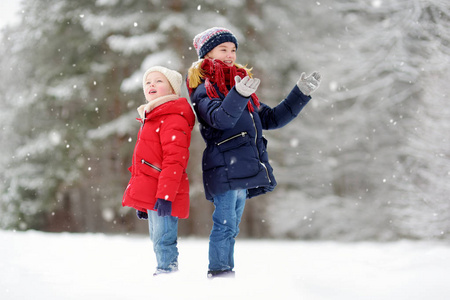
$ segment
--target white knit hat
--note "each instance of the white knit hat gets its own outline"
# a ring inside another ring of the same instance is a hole
[[[155,66],[150,68],[144,73],[143,80],[143,88],[145,93],[145,88],[146,78],[150,72],[159,72],[163,74],[166,77],[174,91],[179,97],[181,94],[182,75],[178,72],[161,66]]]

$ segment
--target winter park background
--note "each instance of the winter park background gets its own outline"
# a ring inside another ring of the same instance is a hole
[[[230,299],[449,299],[450,265],[450,106],[447,99],[450,93],[450,2],[442,0],[351,0],[297,1],[291,0],[171,1],[91,0],[72,1],[20,0],[18,17],[0,29],[0,299],[132,299],[138,297],[176,299]],[[191,218],[180,221],[180,272],[169,278],[152,278],[155,265],[146,223],[137,219],[133,210],[121,207],[121,198],[129,177],[128,169],[138,128],[135,108],[142,102],[141,75],[151,65],[166,65],[184,74],[196,58],[191,39],[199,32],[214,25],[230,28],[239,39],[238,62],[253,67],[254,74],[263,81],[257,92],[261,101],[274,106],[289,92],[302,72],[321,71],[323,83],[299,118],[281,130],[265,133],[278,185],[273,193],[248,201],[236,247],[236,281],[206,281],[207,239],[211,225],[212,205],[204,199],[200,165],[203,143],[197,128],[193,134],[189,172],[191,184]]]

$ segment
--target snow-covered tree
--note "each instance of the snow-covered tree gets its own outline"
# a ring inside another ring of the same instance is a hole
[[[119,137],[108,139],[100,146],[88,139],[87,132],[93,128],[97,128],[107,120],[122,115],[127,108],[126,95],[120,92],[119,86],[129,64],[133,66],[133,59],[122,58],[111,51],[104,40],[94,38],[83,26],[83,19],[96,8],[91,1],[23,1],[23,20],[9,36],[12,56],[16,63],[7,73],[16,80],[11,87],[16,92],[7,100],[15,102],[9,111],[10,117],[21,122],[12,122],[8,128],[11,134],[20,136],[12,145],[15,149],[9,160],[5,182],[5,191],[2,195],[3,211],[12,217],[4,226],[17,226],[20,221],[20,228],[37,228],[49,230],[101,230],[101,218],[111,220],[113,216],[108,209],[110,198],[118,196],[120,176],[114,176],[113,162],[117,162],[115,171],[120,172],[121,145],[128,143]],[[99,182],[104,178],[110,183],[100,188]]]
[[[448,210],[448,199],[441,191],[448,190],[448,141],[438,133],[417,134],[435,127],[447,128],[449,118],[445,116],[445,109],[441,109],[441,114],[426,117],[428,111],[435,111],[449,91],[441,84],[449,79],[448,71],[443,67],[449,58],[448,37],[449,5],[441,1],[343,1],[325,3],[321,1],[323,9],[314,11],[320,15],[314,18],[333,25],[334,29],[323,33],[307,53],[323,52],[321,56],[313,56],[311,60],[324,67],[324,83],[305,121],[307,127],[291,139],[298,156],[287,154],[283,183],[298,184],[304,193],[296,196],[281,189],[281,196],[290,199],[283,207],[291,207],[292,225],[289,229],[277,230],[277,226],[273,226],[275,234],[286,234],[297,237],[310,236],[327,238],[344,237],[351,239],[377,238],[388,239],[400,236],[430,238],[448,231],[445,214],[432,212]],[[417,192],[419,176],[427,197],[420,196]],[[298,165],[298,178],[287,171]],[[286,219],[286,212],[273,222],[280,224]],[[314,214],[314,224],[299,221],[303,217],[309,221]],[[425,174],[434,174],[424,182]],[[428,207],[429,213],[423,211],[424,205]],[[320,97],[324,97],[326,101],[320,102]]]

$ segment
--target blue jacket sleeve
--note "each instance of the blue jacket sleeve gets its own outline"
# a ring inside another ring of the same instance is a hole
[[[230,90],[227,96],[222,99],[218,98],[214,99],[210,99],[207,94],[203,83],[196,88],[196,89],[192,97],[192,101],[195,109],[199,117],[210,126],[216,129],[223,130],[233,128],[241,116],[246,106],[249,99],[240,95],[235,89],[234,87]]]
[[[295,118],[309,101],[312,97],[304,95],[297,86],[295,86],[284,100],[274,108],[270,108],[269,106],[262,104],[260,108],[259,113],[263,129],[267,130],[280,128],[286,125]]]

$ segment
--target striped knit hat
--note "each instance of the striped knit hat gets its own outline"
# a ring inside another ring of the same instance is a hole
[[[193,41],[193,44],[197,52],[199,59],[204,58],[204,56],[212,50],[217,46],[223,43],[227,42],[231,42],[235,44],[237,50],[238,46],[238,42],[236,38],[233,33],[229,30],[225,28],[217,27],[213,27],[202,32],[196,35]]]

